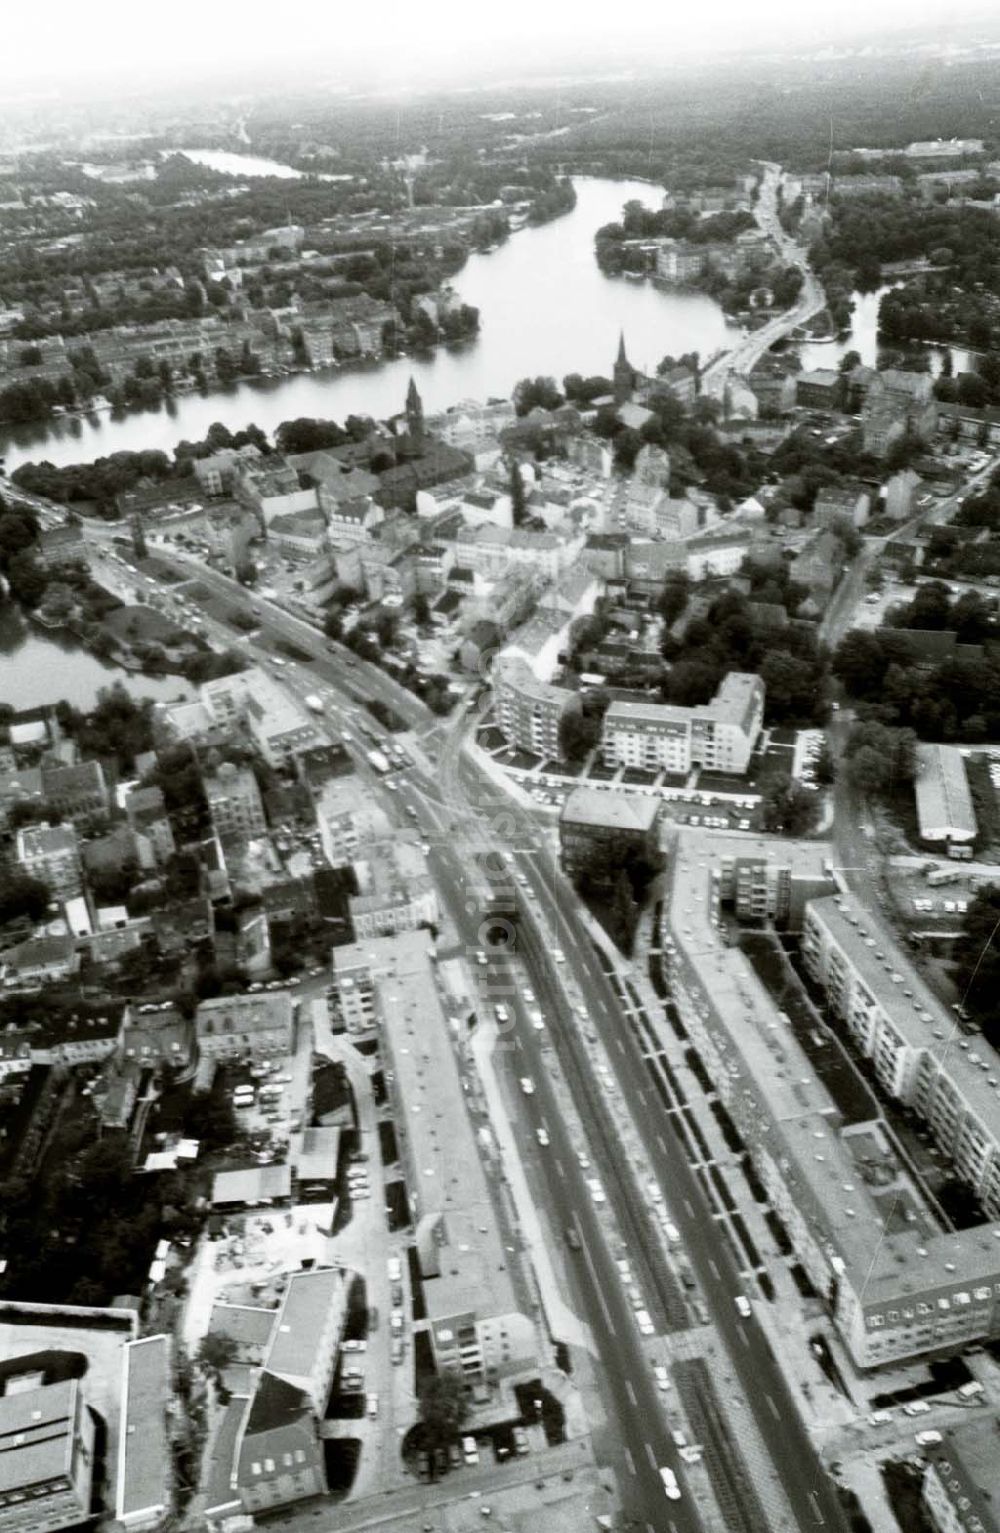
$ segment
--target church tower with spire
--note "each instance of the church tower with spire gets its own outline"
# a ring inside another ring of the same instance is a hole
[[[415,443],[422,444],[424,435],[424,415],[422,401],[414,380],[411,374],[407,391],[405,411],[409,435]]]
[[[613,370],[613,392],[615,404],[619,406],[629,401],[633,393],[635,385],[635,373],[627,358],[625,346],[623,330],[620,334],[619,347]]]

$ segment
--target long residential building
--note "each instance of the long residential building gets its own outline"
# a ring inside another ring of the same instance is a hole
[[[431,1347],[437,1370],[457,1373],[471,1384],[495,1385],[504,1377],[537,1365],[537,1338],[532,1320],[520,1312],[492,1193],[468,1110],[449,1025],[436,983],[432,944],[426,931],[375,940],[366,945],[378,975],[373,980],[375,1013],[390,1074],[400,1152],[415,1226],[415,1243]]]
[[[971,1039],[960,1034],[954,1018],[878,928],[873,930],[863,908],[847,895],[812,902],[807,911],[803,934],[802,956],[811,975],[825,990],[833,1012],[843,1020],[861,1052],[871,1061],[880,1084],[887,1093],[909,1106],[926,1122],[938,1145],[978,1197],[988,1217],[1000,1219],[1000,1055],[981,1037]]]
[[[679,835],[666,905],[668,954],[672,989],[692,1040],[751,1156],[769,1200],[787,1230],[798,1259],[824,1301],[856,1366],[870,1368],[1000,1335],[1000,1224],[986,1223],[959,1231],[945,1229],[917,1185],[882,1118],[847,1123],[779,1008],[743,953],[723,940],[717,911],[725,888],[719,867],[712,867],[712,839],[686,830]],[[923,1113],[935,1078],[943,1101],[948,1059],[934,1035],[941,1009],[924,1001],[901,958],[902,973],[891,963],[878,980],[869,973],[867,1007],[858,989],[855,1017],[912,1014],[912,1026],[930,1039],[919,1061],[886,1037],[873,1056],[882,1081],[913,1080],[913,1103]],[[877,965],[878,942],[851,924],[852,902],[838,895],[810,901],[805,913],[804,950],[815,974],[846,974],[860,957],[854,938]],[[998,1102],[985,1068],[958,1049],[962,1091],[968,1093],[947,1142],[971,1162],[972,1091],[980,1108]],[[747,854],[768,852],[763,839],[757,848],[748,840]],[[851,963],[838,964],[836,957],[849,950]],[[953,1104],[959,1082],[949,1080]],[[980,1197],[988,1185],[981,1174]]]
[[[755,674],[734,672],[724,678],[711,702],[691,708],[674,704],[618,701],[612,703],[604,716],[602,738],[604,765],[685,774],[694,766],[716,771],[745,773],[762,728],[765,692],[764,683]]]

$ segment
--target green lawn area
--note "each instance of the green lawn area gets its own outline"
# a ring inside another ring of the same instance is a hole
[[[186,634],[174,621],[154,609],[144,606],[131,605],[121,607],[108,614],[103,624],[117,639],[129,642],[136,642],[169,644],[185,638]]]

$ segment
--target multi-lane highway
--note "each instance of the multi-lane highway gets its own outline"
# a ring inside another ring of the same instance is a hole
[[[516,849],[518,841],[530,842],[531,823],[466,757],[460,757],[445,781],[461,783],[464,802],[470,792],[480,813],[513,814],[523,835],[515,838],[515,857],[552,924],[580,990],[586,995],[590,1020],[603,1040],[625,1098],[642,1106],[638,1118],[646,1157],[666,1197],[693,1268],[702,1285],[715,1326],[726,1347],[800,1528],[842,1529],[845,1525],[834,1486],[820,1463],[764,1333],[754,1317],[741,1315],[735,1301],[745,1288],[724,1233],[674,1133],[674,1121],[650,1086],[648,1068],[634,1034],[624,1023],[620,1005],[592,943],[576,915],[576,896],[542,843],[528,855]],[[565,1049],[574,1049],[575,1030],[568,1026],[559,1038]]]

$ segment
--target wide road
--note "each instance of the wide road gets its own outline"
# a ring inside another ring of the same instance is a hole
[[[599,1357],[598,1377],[619,1449],[619,1482],[625,1512],[652,1533],[694,1533],[701,1527],[696,1506],[684,1486],[683,1468],[664,1413],[665,1400],[655,1383],[651,1365],[576,1154],[551,1085],[542,1034],[533,1027],[523,989],[528,982],[549,1028],[568,1029],[572,1022],[562,988],[522,943],[510,952],[490,948],[486,974],[473,955],[483,947],[483,913],[470,898],[469,867],[482,841],[452,828],[453,807],[438,798],[438,787],[414,770],[396,776],[398,804],[428,835],[430,869],[463,941],[474,972],[485,979],[486,993],[511,1011],[513,1028],[500,1042],[512,1041],[515,1051],[514,1074],[532,1080],[534,1093],[520,1096],[518,1118],[538,1149],[535,1168],[545,1182],[557,1238],[564,1241],[567,1229],[575,1230],[582,1249],[576,1253],[566,1246],[577,1292],[575,1306],[589,1325]],[[682,1487],[682,1500],[668,1502],[658,1470],[665,1464],[673,1468]],[[601,1167],[605,1189],[620,1218],[622,1190]],[[538,1145],[538,1129],[548,1133],[548,1147]]]
[[[449,781],[459,778],[467,802],[471,796],[480,814],[513,815],[521,833],[514,838],[514,855],[546,911],[577,982],[587,998],[590,1019],[601,1036],[626,1100],[646,1107],[638,1120],[646,1157],[663,1190],[718,1331],[738,1375],[756,1423],[801,1529],[845,1530],[846,1524],[832,1481],[819,1461],[764,1333],[754,1317],[741,1317],[734,1300],[744,1289],[726,1238],[674,1133],[672,1116],[664,1111],[656,1093],[649,1090],[650,1080],[644,1059],[590,939],[576,913],[577,897],[543,843],[527,854],[517,846],[530,843],[533,822],[463,755]],[[572,1048],[576,1030],[567,1029],[565,1044]]]

